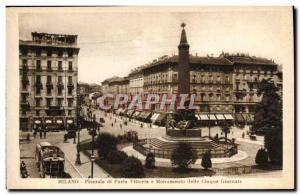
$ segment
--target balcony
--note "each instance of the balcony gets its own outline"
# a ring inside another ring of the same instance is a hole
[[[74,88],[74,84],[70,82],[67,84],[68,89],[69,88],[73,88],[72,89]]]
[[[26,100],[27,101],[22,100],[20,103],[21,108],[27,110],[30,108],[30,105],[28,101]]]
[[[57,88],[65,89],[64,88],[64,84],[62,82],[58,82],[57,84]]]
[[[53,89],[53,83],[51,82],[47,82],[46,85],[47,88]]]
[[[27,86],[28,84],[29,86],[29,81],[28,77],[23,77],[22,80],[22,84]]]
[[[231,84],[231,82],[227,80],[226,81],[225,79],[224,84]]]
[[[36,82],[35,85],[36,88],[43,89],[43,86],[41,82]]]
[[[241,89],[243,90],[238,89],[234,91],[236,92],[234,93],[245,94],[247,93],[246,89]]]
[[[27,65],[22,65],[22,70],[23,72],[27,72],[29,69]]]

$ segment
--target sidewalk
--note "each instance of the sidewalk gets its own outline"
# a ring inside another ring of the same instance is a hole
[[[58,146],[64,151],[65,155],[65,158],[69,161],[73,168],[74,169],[69,169],[70,173],[69,173],[72,177],[76,177],[87,178],[91,175],[91,163],[89,158],[81,152],[80,155],[81,163],[83,164],[79,165],[75,165],[77,149],[76,148],[76,144],[73,144],[74,143],[69,140],[69,143],[62,143]],[[107,178],[111,176],[107,173],[100,167],[95,163],[94,164],[94,178]]]
[[[237,141],[242,142],[248,143],[255,144],[259,145],[264,146],[264,141],[262,140],[258,140],[254,141],[256,140],[252,140],[245,138],[237,138]]]

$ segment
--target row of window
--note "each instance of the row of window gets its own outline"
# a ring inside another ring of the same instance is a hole
[[[36,75],[36,81],[37,83],[41,83],[41,81],[42,75]],[[47,79],[46,81],[47,83],[51,83],[52,81],[52,77],[51,75],[47,75]],[[58,83],[62,83],[63,76],[57,76],[57,79]],[[72,76],[68,76],[68,83],[72,83],[73,81]]]
[[[54,50],[45,50],[38,49],[38,50],[34,51],[36,52],[30,51],[30,53],[35,55],[36,56],[42,56],[42,54],[46,54],[48,57],[52,57],[54,53],[56,55],[58,56],[56,57],[63,57],[65,55],[69,56],[67,57],[72,57],[74,56],[74,52],[71,50],[70,50],[66,52],[62,50],[52,51]],[[23,56],[27,56],[29,54],[29,50],[26,48],[22,48],[21,51],[21,53]]]
[[[52,93],[52,89],[51,87],[47,87],[46,90],[46,94],[47,96],[51,96],[53,95]],[[62,91],[63,89],[59,87],[57,89],[57,95],[61,96],[62,94],[63,96],[63,91]],[[67,95],[71,96],[73,94],[73,90],[72,88],[68,88],[67,93]],[[41,95],[41,88],[36,88],[36,95]]]
[[[72,116],[72,113],[76,111],[69,110],[67,110],[65,111],[67,116]],[[34,115],[38,116],[41,116],[41,110],[36,110],[36,114]]]
[[[41,60],[36,60],[36,70],[42,70],[41,64]],[[47,60],[47,70],[50,71],[52,70],[52,62],[51,60]],[[57,70],[62,71],[63,69],[63,67],[62,62],[64,61],[58,61],[58,63]],[[71,71],[73,70],[73,63],[72,61],[68,61],[68,70]],[[22,62],[23,67],[27,67],[27,59],[23,59]]]
[[[46,98],[46,106],[62,106],[63,104],[63,98],[56,98],[56,105],[53,104],[53,98]],[[67,101],[67,106],[69,107],[73,107],[74,105],[74,99],[72,98],[68,98]],[[42,98],[35,98],[35,105],[36,107],[40,107],[41,106]]]

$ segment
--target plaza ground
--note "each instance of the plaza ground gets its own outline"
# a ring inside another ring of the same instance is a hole
[[[65,165],[66,172],[67,172],[74,178],[86,178],[90,176],[91,172],[91,164],[89,158],[81,152],[81,165],[75,165],[76,155],[76,144],[73,143],[73,139],[69,139],[68,143],[64,143],[63,136],[66,132],[47,132],[47,139],[40,139],[38,135],[33,139],[32,134],[30,131],[32,140],[29,142],[24,141],[20,142],[20,150],[21,158],[26,164],[30,177],[40,177],[35,164],[35,150],[36,144],[42,141],[46,141],[61,148],[64,151],[66,160]],[[129,131],[137,131],[139,139],[146,138],[150,138],[164,136],[165,134],[165,127],[160,127],[153,125],[151,128],[149,124],[144,123],[143,128],[140,127],[141,121],[132,120],[127,126],[123,125],[124,120],[128,121],[128,118],[110,114],[104,117],[104,112],[97,110],[92,111],[96,116],[96,120],[99,121],[100,117],[105,119],[104,127],[101,128],[101,132],[107,132],[116,135],[121,135]],[[247,157],[241,160],[232,162],[216,163],[213,164],[213,168],[218,169],[224,169],[232,167],[236,167],[251,166],[255,165],[255,157],[258,149],[260,149],[263,145],[263,137],[258,136],[256,141],[250,140],[247,134],[244,139],[241,134],[246,132],[250,128],[246,126],[244,129],[233,127],[230,134],[229,133],[228,138],[235,138],[239,149],[247,154]],[[105,178],[110,177],[108,173],[96,164],[94,164],[94,177]],[[86,140],[91,138],[86,129],[83,129],[80,134],[81,141]],[[221,129],[218,127],[211,127],[211,135],[213,136],[218,133],[221,136]],[[208,135],[208,128],[202,128],[202,136]],[[22,132],[20,136],[26,136],[27,132]],[[274,172],[275,176],[279,172]],[[270,173],[266,175],[273,175]]]

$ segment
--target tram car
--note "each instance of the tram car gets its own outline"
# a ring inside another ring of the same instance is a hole
[[[36,164],[38,168],[40,175],[40,177],[45,178],[62,178],[64,175],[64,163],[65,165],[64,153],[59,147],[51,145],[49,142],[40,142],[40,143],[36,145],[36,155],[35,153]]]

